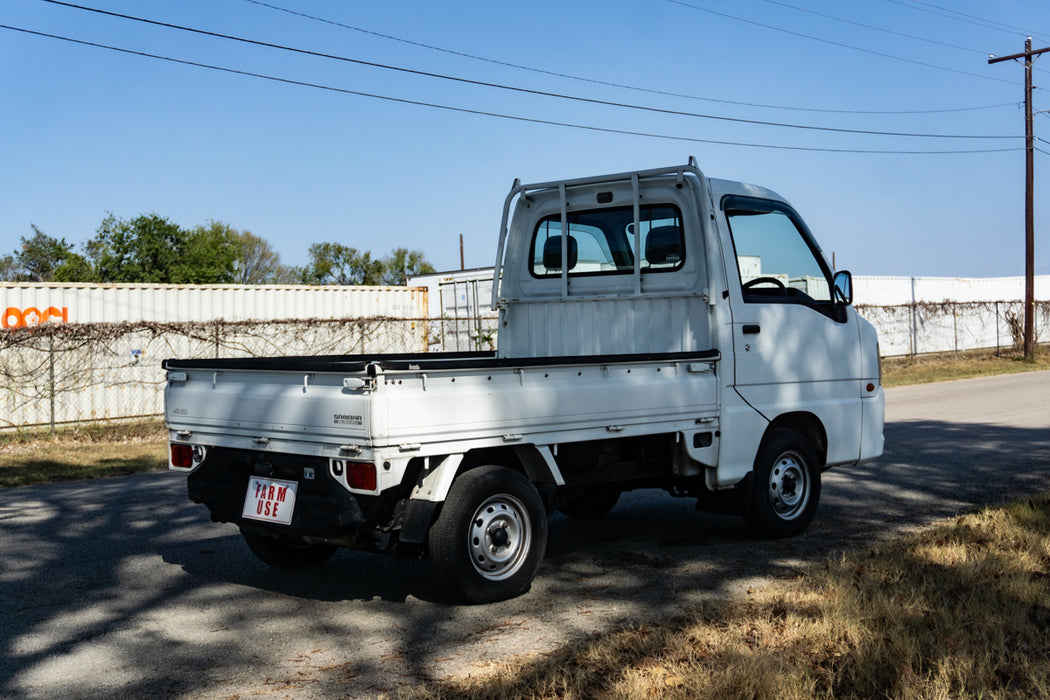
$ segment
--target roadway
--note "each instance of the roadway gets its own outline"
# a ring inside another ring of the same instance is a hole
[[[292,573],[269,569],[248,552],[235,527],[210,523],[205,508],[187,501],[183,475],[162,473],[0,490],[0,698],[268,697],[285,698],[369,697],[429,678],[488,671],[510,657],[535,657],[579,636],[623,622],[672,613],[700,599],[731,594],[830,555],[979,506],[1050,489],[1050,371],[892,389],[887,392],[886,455],[873,463],[826,472],[820,511],[805,535],[788,541],[765,542],[752,539],[737,518],[694,512],[692,502],[655,492],[632,492],[601,521],[575,521],[552,515],[547,559],[530,593],[517,599],[487,606],[449,606],[432,579],[429,563],[342,551],[320,568]]]

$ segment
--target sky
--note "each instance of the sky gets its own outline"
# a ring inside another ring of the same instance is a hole
[[[1020,53],[1029,34],[1035,49],[1050,46],[1050,3],[1033,0],[865,0],[534,0],[522,3],[403,0],[82,0],[77,4],[120,17],[39,0],[0,0],[0,253],[14,253],[32,226],[79,247],[94,235],[108,212],[125,219],[153,212],[188,228],[216,220],[265,238],[289,266],[307,263],[309,244],[331,240],[382,256],[398,246],[421,250],[438,270],[460,269],[460,235],[466,268],[492,266],[504,198],[515,179],[532,182],[675,165],[694,155],[705,175],[765,185],[789,199],[839,268],[861,275],[991,277],[1024,275],[1024,66],[1015,60],[989,65],[988,56]],[[1050,274],[1050,171],[1050,112],[1035,116],[1036,274]],[[1050,109],[1050,54],[1035,61],[1035,111]]]

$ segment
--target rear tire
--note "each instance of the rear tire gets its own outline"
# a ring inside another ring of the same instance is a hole
[[[529,589],[544,556],[547,537],[547,523],[544,505],[535,487],[520,473],[501,466],[484,466],[467,471],[454,481],[438,518],[427,535],[430,555],[441,581],[459,597],[471,603],[487,603],[516,597]]]
[[[777,428],[764,438],[755,461],[752,497],[744,520],[754,533],[762,537],[776,539],[795,536],[804,531],[814,516],[818,505],[821,487],[821,469],[816,452],[809,441],[801,434],[791,429]]]
[[[255,556],[264,562],[276,568],[285,569],[295,569],[318,565],[324,562],[334,554],[338,548],[334,545],[314,544],[268,536],[242,531],[242,535],[249,548]]]

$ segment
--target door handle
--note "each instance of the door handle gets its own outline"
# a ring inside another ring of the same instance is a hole
[[[756,324],[745,324],[742,328],[743,334],[760,334],[760,325]]]

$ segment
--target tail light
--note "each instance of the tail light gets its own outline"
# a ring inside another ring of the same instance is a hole
[[[375,491],[377,486],[377,474],[376,467],[373,463],[347,462],[347,484],[350,488],[360,490]]]
[[[343,482],[350,488],[355,490],[372,491],[377,490],[377,467],[374,463],[348,461],[341,459],[330,459],[330,473],[336,479]]]
[[[170,467],[178,469],[192,469],[194,462],[194,450],[192,445],[177,443],[170,443]]]

